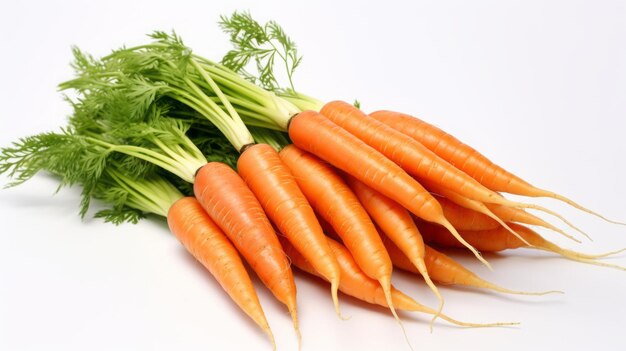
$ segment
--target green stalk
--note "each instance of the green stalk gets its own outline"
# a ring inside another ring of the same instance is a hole
[[[185,158],[177,157],[172,149],[160,142],[156,144],[162,149],[165,154],[160,153],[150,149],[133,145],[120,145],[114,144],[92,137],[85,137],[86,140],[98,145],[104,146],[112,151],[118,152],[147,161],[172,173],[178,176],[182,179],[193,184],[196,171],[208,162],[204,156],[200,157],[189,155]],[[197,151],[196,155],[200,153]]]
[[[156,175],[146,179],[133,179],[114,168],[107,168],[106,172],[111,178],[115,185],[127,192],[126,205],[143,212],[151,213],[166,217],[171,206],[183,196],[173,185]]]

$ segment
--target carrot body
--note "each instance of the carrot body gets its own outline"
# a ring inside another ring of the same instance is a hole
[[[444,214],[451,224],[460,231],[469,230],[484,230],[497,228],[501,225],[493,219],[484,214],[468,208],[461,206],[447,198],[443,197],[438,197],[439,203],[441,204]]]
[[[460,232],[463,237],[480,251],[495,252],[511,249],[521,248],[526,246],[523,242],[499,226],[498,228],[486,230],[465,230]],[[446,232],[445,228],[423,222],[417,224],[426,243],[439,245],[449,247],[461,247],[455,241],[453,237]],[[518,233],[534,246],[541,245],[541,241],[537,236],[525,231]],[[521,226],[511,225],[516,228]]]
[[[445,187],[469,198],[485,202],[498,201],[498,197],[491,191],[480,184],[474,179],[469,176],[438,156],[416,140],[367,115],[353,105],[340,101],[333,101],[324,105],[320,112],[332,121],[383,154],[401,167],[408,173],[420,180],[427,180]]]
[[[348,249],[339,243],[327,237],[329,245],[339,264],[342,276],[339,289],[344,293],[369,303],[387,307],[386,299],[382,287],[378,281],[367,276],[353,258]],[[322,278],[326,280],[299,251],[295,249],[291,243],[281,238],[280,239],[286,254],[290,257],[293,265],[306,272]],[[393,289],[392,295],[397,295],[397,290]],[[402,294],[402,297],[408,297]],[[401,298],[399,302],[403,303]]]
[[[521,195],[528,195],[530,184],[494,163],[474,149],[439,128],[413,116],[397,112],[383,110],[368,114],[373,118],[410,137],[419,142],[442,158],[491,190],[513,193]]]
[[[473,273],[446,255],[426,245],[426,254],[425,261],[429,273],[433,279],[443,284],[455,284],[469,286],[480,287],[480,284],[476,284],[479,278]],[[414,273],[420,272],[412,265],[410,261],[394,243],[390,240],[383,240],[386,247],[395,266],[403,270]]]
[[[436,154],[471,177],[490,190],[497,192],[505,192],[532,197],[550,197],[566,203],[576,208],[614,224],[626,225],[625,223],[608,219],[600,214],[586,208],[566,197],[551,191],[536,187],[494,163],[477,151],[444,131],[417,118],[409,115],[391,111],[378,111],[370,114],[371,117],[408,136],[419,142]],[[501,201],[494,202],[478,199],[484,202],[497,203],[510,206],[514,204]]]
[[[238,172],[257,198],[271,221],[276,225],[279,230],[306,259],[313,264],[316,271],[323,275],[325,279],[331,282],[333,299],[337,308],[337,293],[340,277],[340,271],[337,261],[330,248],[323,231],[311,207],[299,187],[290,171],[273,148],[265,144],[257,144],[246,149],[240,157],[237,164]]]
[[[289,129],[289,135],[294,144],[300,148],[315,155],[347,173],[377,191],[394,200],[420,218],[446,226],[459,240],[463,240],[445,218],[440,205],[420,184],[397,165],[383,155],[325,117],[313,111],[305,111],[292,118]],[[490,266],[473,247],[466,243],[468,248],[485,264]],[[295,176],[294,167],[290,167]]]
[[[168,224],[172,232],[190,253],[195,258],[210,272],[235,303],[259,326],[267,333],[274,344],[274,339],[257,296],[251,280],[236,250],[221,230],[207,214],[197,200],[192,197],[186,197],[177,201],[170,207],[167,218]]]
[[[293,145],[289,145],[279,152],[280,157],[292,172],[300,188],[317,214],[330,224],[352,254],[361,269],[372,279],[378,280],[386,276],[391,276],[392,270],[391,261],[371,220],[355,195],[343,180],[330,166],[311,154],[307,153]]]
[[[338,260],[341,271],[342,278],[340,283],[339,290],[345,294],[366,302],[388,308],[388,301],[380,284],[363,273],[346,248],[339,243],[329,238],[329,244]],[[391,296],[394,306],[401,310],[416,312],[421,312],[434,315],[439,313],[435,310],[420,304],[407,295],[391,286]],[[323,278],[313,267],[287,240],[281,239],[285,251],[289,256],[296,267],[307,273]],[[474,327],[479,327],[503,325],[507,325],[507,323],[484,324],[468,323],[456,320],[444,314],[440,314],[441,318],[451,323],[463,326]]]
[[[442,220],[442,215],[440,206],[422,186],[397,165],[380,153],[359,139],[320,114],[312,111],[303,111],[292,119],[289,130],[289,135],[295,145],[299,148],[315,155],[356,178],[374,189],[395,200],[416,215],[425,220],[435,222]]]
[[[439,312],[443,307],[443,299],[438,290],[431,280],[424,261],[425,251],[425,246],[422,237],[409,212],[396,202],[374,190],[352,177],[346,174],[345,179],[373,220],[378,226],[384,235],[393,241],[410,261],[416,270],[420,272],[428,285],[440,301]]]
[[[432,279],[442,284],[449,285],[459,285],[478,288],[483,288],[504,293],[523,295],[544,295],[550,293],[561,293],[557,291],[533,292],[518,291],[505,288],[484,280],[448,256],[426,245],[425,254],[425,261],[427,269]],[[393,242],[387,238],[383,238],[383,241],[395,266],[401,269],[412,273],[421,274],[411,262]]]
[[[404,331],[402,324],[395,310],[392,298],[391,282],[392,264],[379,235],[370,218],[354,194],[341,178],[331,167],[314,156],[299,149],[294,145],[289,145],[281,150],[280,155],[284,163],[289,167],[296,179],[299,186],[318,214],[332,225],[354,257],[359,266],[370,278],[377,280],[382,288],[391,312]],[[293,128],[293,124],[305,119],[298,118],[291,122],[290,132]]]
[[[283,251],[272,226],[254,195],[235,171],[225,164],[217,162],[211,162],[200,169],[196,176],[194,187],[195,196],[208,214],[225,233],[257,274],[263,283],[267,286],[277,299],[288,307],[293,317],[296,310],[296,288],[289,262]]]

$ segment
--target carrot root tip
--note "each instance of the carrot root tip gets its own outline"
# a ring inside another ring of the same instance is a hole
[[[390,277],[386,277],[379,280],[384,292],[385,298],[392,314],[400,326],[406,342],[411,350],[414,351],[409,339],[407,333],[401,320],[397,314],[393,303],[391,291],[391,286]]]
[[[334,304],[335,312],[337,316],[339,319],[344,321],[348,320],[352,317],[350,316],[344,316],[341,312],[339,306],[338,297],[338,293],[339,283],[338,279],[334,279],[331,284],[331,291],[332,297]]]
[[[426,283],[439,300],[439,304],[437,312],[433,316],[430,322],[429,327],[430,333],[432,333],[434,324],[437,318],[441,315],[444,305],[444,300],[442,296],[436,286],[431,279],[428,273],[427,269],[423,260],[416,260],[413,264],[418,270],[424,279]]]
[[[443,226],[460,242],[473,253],[476,258],[482,263],[491,271],[493,271],[491,264],[487,260],[483,258],[480,252],[478,251],[461,236],[458,232],[452,225],[451,223],[444,218],[444,219],[438,223]]]

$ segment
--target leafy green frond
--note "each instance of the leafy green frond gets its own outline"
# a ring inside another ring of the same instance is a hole
[[[221,15],[219,23],[224,32],[228,34],[234,49],[226,53],[222,60],[223,65],[240,74],[250,81],[268,90],[273,91],[279,90],[281,86],[275,74],[276,55],[281,59],[288,79],[288,86],[295,91],[292,78],[294,72],[301,62],[302,58],[297,51],[296,44],[286,34],[280,25],[274,21],[270,21],[262,25],[252,18],[249,12],[235,12],[229,17]],[[250,73],[249,63],[254,61],[256,73]]]
[[[208,162],[220,162],[225,163],[235,169],[239,153],[215,127],[205,122],[200,121],[193,124],[188,134],[193,141],[205,156]]]
[[[129,223],[136,224],[142,219],[146,218],[146,215],[142,212],[136,209],[126,206],[119,208],[112,208],[98,211],[94,216],[96,218],[102,218],[105,222],[110,223],[117,225],[124,223]]]
[[[109,86],[116,80],[118,72],[109,68],[104,62],[93,57],[93,56],[82,51],[77,47],[72,47],[73,60],[71,66],[74,70],[76,77],[73,79],[59,84],[60,90],[74,89],[80,92],[86,92],[94,89],[98,89]]]
[[[89,206],[89,198],[94,189],[106,166],[111,150],[101,146],[90,143],[81,137],[64,130],[60,133],[44,133],[20,139],[11,146],[4,148],[0,151],[0,173],[6,173],[14,180],[7,186],[13,186],[23,183],[41,171],[46,171],[61,177],[61,187],[70,185],[79,184],[84,187],[80,214],[84,216]]]
[[[98,184],[93,195],[94,197],[103,201],[109,207],[103,210],[98,211],[94,216],[96,218],[104,218],[104,221],[118,225],[125,222],[136,223],[145,216],[141,210],[128,206],[129,198],[129,192],[116,183],[114,179],[107,175]]]

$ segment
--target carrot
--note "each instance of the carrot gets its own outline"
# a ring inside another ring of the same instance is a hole
[[[426,188],[432,192],[433,192],[442,196],[436,196],[443,209],[446,205],[449,207],[455,204],[459,205],[466,209],[468,209],[475,213],[481,214],[496,222],[497,225],[502,226],[525,243],[525,244],[530,245],[514,231],[502,220],[487,207],[485,203],[465,197],[437,184],[427,181],[428,182],[423,182]],[[570,235],[563,233],[563,235],[575,241],[580,242]],[[445,208],[444,210],[444,214],[448,219]],[[459,230],[459,227],[455,225],[455,229]],[[455,223],[450,220],[454,224]]]
[[[289,127],[289,135],[294,144],[299,148],[311,153],[349,174],[374,189],[397,202],[420,218],[443,225],[470,249],[479,260],[489,267],[489,265],[471,245],[467,244],[445,217],[439,204],[422,186],[397,165],[383,155],[325,117],[313,111],[305,111],[292,118]]]
[[[466,230],[487,229],[494,229],[499,227],[500,225],[495,219],[490,217],[483,213],[461,206],[448,198],[439,196],[437,198],[441,205],[445,215],[456,229],[460,231]]]
[[[438,290],[431,280],[424,262],[425,249],[423,240],[409,212],[404,208],[394,201],[367,186],[349,175],[344,175],[345,179],[373,220],[380,229],[378,232],[383,233],[392,240],[409,259],[414,268],[422,274],[426,283],[435,294],[440,301],[438,313],[443,309],[444,301]],[[438,315],[434,315],[433,320],[434,321]]]
[[[337,315],[340,315],[338,304],[337,291],[340,279],[340,270],[337,262],[329,247],[322,229],[314,214],[313,210],[299,188],[293,176],[287,167],[282,162],[277,152],[267,144],[258,144],[248,147],[241,155],[237,164],[238,172],[256,196],[269,218],[307,260],[313,264],[316,271],[323,275],[325,279],[331,282],[331,291]]]
[[[579,262],[625,270],[626,268],[620,266],[597,261],[596,259],[605,257],[626,251],[626,249],[622,249],[606,253],[598,254],[587,254],[574,251],[563,248],[545,239],[531,229],[521,225],[510,223],[511,227],[533,246],[528,246],[507,231],[500,227],[492,230],[470,231],[461,231],[461,235],[469,242],[480,250],[487,252],[496,252],[509,249],[524,248],[536,249],[555,253],[565,258]],[[460,247],[457,241],[442,228],[425,222],[420,222],[418,225],[424,238],[425,242],[442,246]]]
[[[567,237],[570,237],[567,233],[548,222],[522,209],[518,208],[492,204],[485,204],[493,213],[505,222],[517,222],[523,224],[539,226],[554,231]],[[586,237],[591,240],[590,236],[579,228],[569,225]]]
[[[339,243],[329,238],[328,239],[329,245],[336,256],[340,266],[342,278],[340,282],[339,290],[345,294],[366,302],[388,308],[388,299],[380,284],[375,280],[370,278],[363,272],[350,254],[349,250]],[[462,322],[454,319],[431,308],[421,305],[405,294],[391,286],[391,293],[394,306],[401,310],[426,313],[433,315],[438,315],[443,319],[453,324],[470,327],[480,327],[514,325],[518,323],[500,323],[482,324]],[[303,256],[285,239],[280,239],[284,249],[291,259],[294,265],[303,271],[310,274],[323,278]]]
[[[352,105],[339,101],[334,101],[324,105],[321,110],[322,114],[395,162],[419,181],[428,181],[443,186],[468,198],[486,203],[498,204],[512,207],[531,208],[551,214],[571,225],[568,221],[558,214],[542,206],[508,200],[497,193],[487,188],[434,153],[412,138],[370,117]]]
[[[493,204],[484,204],[474,200],[466,198],[449,190],[437,186],[429,183],[428,187],[438,193],[445,196],[446,200],[440,197],[438,198],[446,216],[456,229],[461,230],[473,230],[494,229],[499,225],[507,227],[506,222],[515,222],[516,220],[525,224],[538,225],[548,228],[572,240],[580,243],[580,241],[569,234],[545,221],[519,208]],[[587,234],[561,216],[547,209],[543,212],[549,213],[561,219],[572,228],[578,231],[591,240]],[[523,241],[525,241],[509,227],[507,229]],[[498,212],[497,215],[492,209]],[[502,219],[498,214],[503,215]]]
[[[379,282],[386,296],[390,310],[398,322],[402,325],[395,311],[391,295],[391,286],[392,264],[379,235],[367,213],[363,208],[354,194],[341,178],[331,167],[314,156],[298,148],[294,145],[289,145],[281,150],[279,154],[281,159],[292,172],[300,188],[316,212],[334,228],[341,238],[359,266],[367,276]],[[298,117],[292,123],[304,120]]]
[[[296,288],[289,262],[283,251],[272,226],[257,199],[237,173],[225,164],[217,162],[211,162],[200,168],[196,175],[194,186],[194,192],[197,199],[208,214],[226,234],[263,282],[280,302],[286,305],[292,317],[295,329],[299,336],[299,331],[296,308]]]
[[[439,283],[449,285],[459,285],[471,287],[488,289],[499,292],[511,294],[526,295],[545,295],[551,293],[563,293],[560,291],[528,292],[511,290],[497,285],[487,281],[481,278],[448,256],[434,249],[429,246],[425,245],[425,263],[431,278]],[[391,239],[383,237],[383,242],[395,266],[408,272],[422,274],[415,267],[404,253],[395,245]]]
[[[371,117],[410,137],[419,142],[445,160],[470,176],[491,190],[499,192],[505,192],[532,197],[550,197],[564,202],[578,209],[596,216],[611,223],[626,225],[626,223],[610,220],[603,216],[582,206],[566,197],[550,191],[538,188],[494,163],[474,149],[442,130],[416,117],[398,112],[382,110],[371,113]]]
[[[540,226],[554,231],[575,241],[579,241],[565,232],[546,221],[522,209],[500,205],[488,204],[484,204],[490,211],[492,215],[478,211],[476,206],[472,200],[465,198],[451,192],[446,192],[451,197],[437,197],[443,209],[445,215],[457,230],[483,230],[494,229],[501,225],[493,216],[494,214],[501,222],[516,222],[524,224]],[[588,237],[586,233],[579,230],[578,231]]]
[[[235,248],[220,229],[207,214],[195,198],[191,197],[184,197],[174,203],[169,209],[167,216],[167,220],[169,227],[172,232],[189,252],[196,259],[213,275],[222,287],[235,302],[270,338],[274,349],[276,349],[274,338],[268,324],[251,280]]]
[[[342,101],[332,101],[323,106],[320,113],[339,126],[343,128],[386,156],[419,181],[427,181],[440,185],[469,198],[485,202],[501,203],[502,199],[492,191],[486,188],[469,176],[435,154],[423,145],[412,138],[370,117],[354,106]]]

